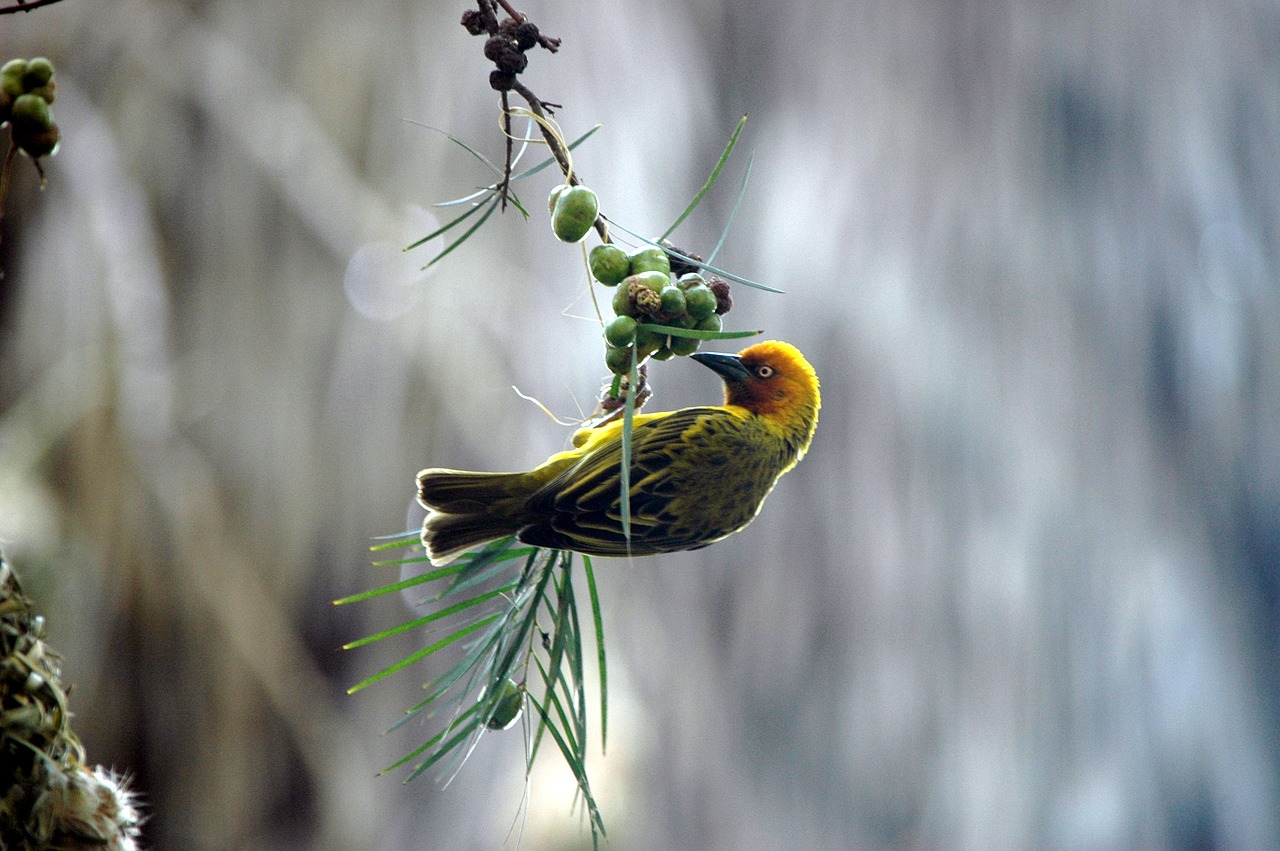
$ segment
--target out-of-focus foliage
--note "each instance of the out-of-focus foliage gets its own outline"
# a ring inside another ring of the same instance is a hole
[[[824,417],[807,462],[781,484],[749,531],[695,554],[595,565],[610,638],[609,754],[590,770],[613,848],[1268,847],[1280,842],[1276,780],[1280,597],[1280,214],[1280,56],[1276,11],[1259,3],[551,4],[535,17],[565,44],[521,77],[555,103],[568,139],[605,122],[574,163],[619,220],[659,232],[714,163],[727,127],[747,112],[753,179],[718,263],[788,293],[735,292],[734,320],[800,346],[823,376]],[[0,534],[64,654],[82,739],[95,760],[133,771],[148,799],[153,847],[497,848],[522,796],[519,737],[488,736],[448,790],[374,776],[405,751],[406,740],[380,736],[439,667],[348,698],[343,688],[404,654],[402,646],[338,653],[341,642],[404,620],[404,612],[328,603],[372,585],[368,538],[406,524],[414,472],[428,464],[516,470],[562,447],[567,434],[508,389],[514,383],[564,416],[589,405],[603,374],[579,253],[549,238],[545,220],[504,215],[426,274],[398,248],[442,225],[422,208],[490,182],[453,144],[403,119],[440,127],[496,158],[502,145],[485,63],[450,4],[125,0],[61,3],[3,22],[0,56],[49,56],[58,67],[59,152],[47,162],[49,190],[16,175],[0,252]],[[590,841],[554,777],[536,782],[523,848],[560,848]],[[679,359],[651,370],[655,410],[716,399],[715,381]],[[692,250],[713,248],[734,199],[712,194],[671,239]],[[644,40],[643,63],[617,46]]]

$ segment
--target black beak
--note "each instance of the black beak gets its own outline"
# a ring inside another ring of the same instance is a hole
[[[711,369],[718,374],[727,382],[742,382],[751,378],[752,374],[742,363],[740,358],[736,355],[717,353],[700,353],[691,354],[692,359]]]

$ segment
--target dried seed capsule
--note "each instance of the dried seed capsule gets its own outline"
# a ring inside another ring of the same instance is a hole
[[[631,254],[630,261],[632,275],[650,271],[659,271],[669,275],[671,270],[670,260],[666,254],[661,248],[654,246],[644,246]]]
[[[611,244],[601,244],[592,248],[589,254],[589,264],[593,277],[598,281],[607,286],[615,286],[629,275],[629,259],[627,255],[621,248]]]
[[[504,71],[499,69],[494,69],[490,74],[489,80],[491,88],[497,91],[508,91],[513,88],[516,82],[516,75],[508,71]]]
[[[733,303],[730,292],[730,283],[722,278],[713,276],[708,286],[715,295],[717,299],[717,304],[716,313],[723,315],[731,310]]]
[[[619,375],[625,375],[629,373],[632,360],[632,350],[631,346],[621,347],[607,346],[605,352],[605,363],[610,372]]]
[[[552,216],[553,231],[558,239],[564,242],[573,243],[579,242],[590,231],[596,220],[599,209],[598,199],[593,191],[582,185],[570,186],[558,196]]]
[[[694,286],[685,291],[686,309],[690,316],[700,320],[714,314],[717,306],[717,299],[710,289],[704,286]]]
[[[522,713],[524,701],[523,689],[508,677],[503,682],[500,695],[489,719],[486,724],[489,729],[500,730],[507,730],[516,723]]]
[[[631,344],[636,339],[637,322],[633,317],[625,315],[619,315],[604,326],[604,336],[609,345],[617,347],[623,347]]]
[[[664,314],[675,316],[683,314],[686,308],[686,301],[685,294],[675,286],[670,285],[665,287],[660,291],[661,303],[661,309]]]
[[[516,28],[515,35],[518,47],[522,50],[528,50],[536,45],[540,34],[537,25],[530,21],[524,21]]]

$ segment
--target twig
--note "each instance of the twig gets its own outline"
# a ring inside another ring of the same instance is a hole
[[[29,12],[37,8],[60,2],[60,0],[31,0],[31,2],[24,2],[24,0],[19,0],[15,5],[0,7],[0,14],[8,14],[20,12]]]
[[[502,180],[499,190],[503,212],[506,208],[510,183],[513,164],[513,142],[511,124],[511,117],[509,109],[509,99],[507,91],[501,91],[500,96],[504,135],[506,139],[506,153]]]

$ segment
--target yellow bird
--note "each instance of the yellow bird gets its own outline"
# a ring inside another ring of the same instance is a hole
[[[638,415],[633,418],[630,479],[630,540],[623,535],[621,502],[622,420],[575,432],[572,450],[558,453],[530,472],[484,473],[432,468],[418,473],[418,500],[428,511],[421,537],[432,564],[443,564],[490,541],[515,534],[524,544],[602,556],[646,555],[700,548],[741,530],[753,520],[778,479],[804,456],[816,427],[820,403],[819,383],[814,370],[796,347],[778,340],[750,345],[737,355],[698,353],[690,357],[721,375],[725,385],[725,404]]]

